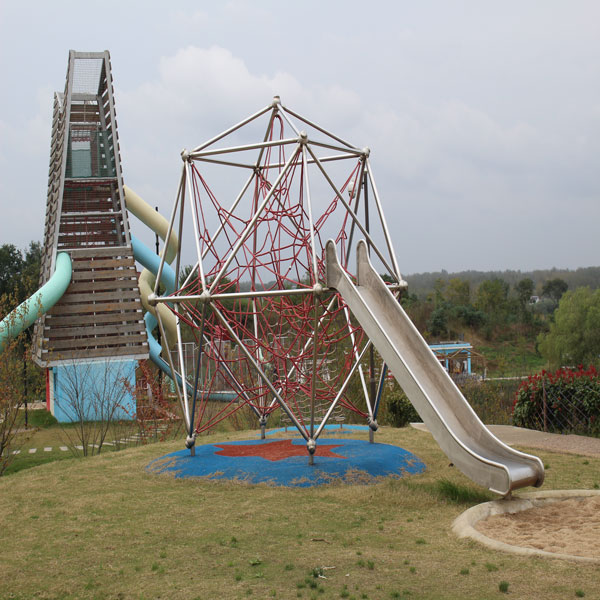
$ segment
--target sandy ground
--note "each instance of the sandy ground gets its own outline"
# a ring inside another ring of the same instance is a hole
[[[535,508],[512,515],[497,515],[479,523],[476,528],[489,537],[514,545],[539,549],[551,552],[600,558],[600,497],[557,501],[547,506]],[[489,427],[494,434],[507,444],[531,447],[550,451],[596,457],[600,457],[600,439],[576,435],[559,435],[509,426],[498,425]]]
[[[560,499],[545,506],[534,508],[513,514],[494,515],[477,523],[475,528],[486,536],[512,545],[542,550],[554,553],[600,558],[600,497]]]
[[[475,528],[488,537],[516,546],[527,547],[557,553],[600,558],[600,497],[592,497],[560,500],[542,507],[537,507],[514,514],[495,515],[478,523]],[[507,444],[571,454],[594,457],[600,457],[600,439],[574,435],[564,435],[548,433],[505,425],[491,425],[487,426],[493,434]],[[427,432],[425,424],[412,424],[416,428]]]

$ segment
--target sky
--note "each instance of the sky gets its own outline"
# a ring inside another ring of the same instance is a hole
[[[20,248],[43,238],[53,95],[64,88],[69,49],[84,51],[110,50],[124,181],[168,217],[171,211],[181,168],[180,150],[198,145],[266,105],[278,94],[284,103],[361,148],[369,146],[377,184],[402,272],[560,268],[600,265],[598,230],[600,217],[600,3],[594,0],[456,1],[305,0],[293,3],[267,0],[200,1],[185,3],[146,2],[0,1],[0,244],[11,243]],[[133,233],[152,241],[131,219]]]

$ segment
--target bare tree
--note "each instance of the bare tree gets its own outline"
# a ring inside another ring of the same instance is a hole
[[[5,311],[4,306],[9,303],[5,295],[0,300],[0,327],[5,335],[0,354],[0,477],[15,458],[16,453],[23,441],[23,436],[19,430],[19,412],[24,403],[24,387],[22,377],[23,356],[28,357],[25,338],[23,334],[12,337],[11,331],[18,331],[19,309],[12,312],[3,319]]]
[[[168,384],[157,370],[150,365],[149,361],[140,361],[139,366],[139,378],[136,382],[136,387],[129,390],[136,399],[137,408],[136,417],[141,443],[157,442],[175,438],[183,427],[183,420],[179,404],[168,398],[167,388]]]
[[[54,412],[59,421],[63,423],[63,432],[71,446],[86,456],[100,453],[107,440],[107,436],[112,425],[123,419],[132,420],[135,416],[135,404],[129,390],[135,374],[136,362],[131,360],[103,359],[99,360],[73,361],[56,367]]]

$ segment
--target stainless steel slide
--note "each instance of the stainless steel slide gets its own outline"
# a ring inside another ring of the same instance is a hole
[[[326,247],[327,286],[336,289],[341,295],[364,330],[369,337],[436,440],[451,462],[473,481],[501,495],[506,495],[515,489],[532,485],[538,487],[542,485],[544,478],[544,467],[539,458],[514,450],[495,437],[482,423],[383,281],[370,263],[366,243],[360,240],[357,249],[357,286],[353,282],[339,264],[334,241],[329,240]]]

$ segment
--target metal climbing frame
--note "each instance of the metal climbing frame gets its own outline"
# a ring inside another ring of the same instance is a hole
[[[325,286],[325,241],[334,239],[345,270],[352,270],[351,252],[359,236],[366,240],[373,258],[388,275],[397,294],[403,285],[369,160],[369,148],[360,149],[289,108],[276,96],[271,104],[193,150],[182,152],[183,169],[170,220],[170,231],[178,230],[181,242],[175,270],[180,277],[183,252],[193,247],[196,263],[171,296],[161,296],[157,285],[151,303],[168,303],[178,318],[178,369],[191,386],[176,386],[186,414],[189,447],[197,435],[246,405],[257,416],[263,429],[270,414],[280,408],[305,439],[311,460],[316,448],[316,441],[331,416],[341,407],[362,415],[375,431],[382,376],[377,387],[368,385],[364,367],[371,346],[339,294]],[[218,379],[235,392],[232,399],[215,406],[213,390]],[[194,338],[198,356],[191,372],[184,355],[184,342]],[[184,241],[184,227],[190,221],[194,240]],[[358,384],[358,394],[348,394],[349,386]],[[371,360],[370,379],[376,377]]]

